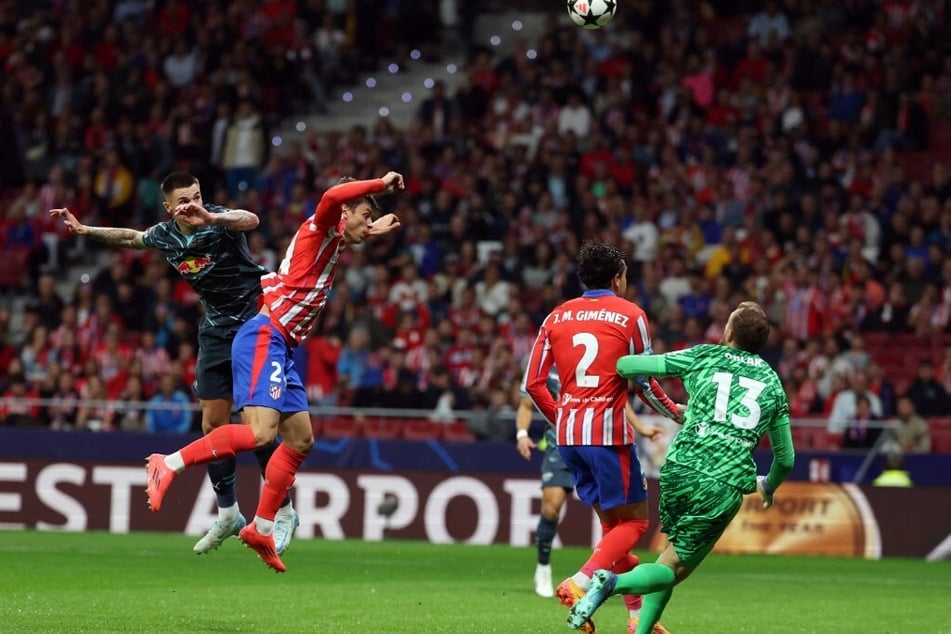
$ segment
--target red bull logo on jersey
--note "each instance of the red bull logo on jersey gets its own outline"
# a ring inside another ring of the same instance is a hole
[[[208,266],[212,264],[211,258],[206,256],[201,256],[182,260],[176,267],[177,271],[181,274],[194,274],[198,273]]]

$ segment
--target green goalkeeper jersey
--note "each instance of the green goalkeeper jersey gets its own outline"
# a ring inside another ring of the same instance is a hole
[[[722,345],[699,345],[685,350],[649,357],[623,357],[618,363],[618,371],[623,376],[642,374],[682,377],[689,398],[682,428],[671,443],[666,460],[688,467],[736,487],[745,493],[755,492],[757,469],[752,454],[764,433],[769,433],[775,455],[791,465],[792,447],[789,432],[789,409],[783,385],[774,370],[758,355]]]

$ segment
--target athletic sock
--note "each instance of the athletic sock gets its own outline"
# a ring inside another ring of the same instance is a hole
[[[280,444],[276,439],[271,443],[256,450],[255,455],[258,461],[261,470],[262,476],[266,477],[266,470],[270,459]],[[285,506],[291,502],[289,492],[281,506]]]
[[[591,577],[583,572],[579,572],[574,574],[571,578],[580,589],[586,592],[590,586]]]
[[[639,617],[643,603],[642,595],[623,595],[623,599],[629,613],[629,617]]]
[[[615,562],[610,571],[616,574],[622,574],[628,572],[640,563],[638,557],[632,553],[628,552],[621,558]]]
[[[235,521],[239,514],[239,508],[236,502],[232,505],[225,507],[219,505],[218,512],[219,520],[225,523],[231,523]]]
[[[639,564],[639,559],[631,553],[627,553],[627,556],[616,562],[610,571],[616,574],[622,574],[628,572]],[[642,597],[639,595],[623,595],[623,599],[629,613],[630,617],[638,617],[642,606]]]
[[[184,460],[182,457],[181,451],[177,451],[164,457],[165,465],[176,473],[179,474],[183,472],[185,468]]]
[[[555,537],[558,523],[557,520],[552,520],[540,515],[536,531],[536,540],[538,556],[537,563],[543,565],[549,565],[553,541]]]
[[[274,528],[274,523],[273,519],[268,520],[256,515],[254,519],[254,523],[258,533],[263,536],[272,535]]]
[[[273,521],[276,512],[280,508],[295,480],[295,474],[306,457],[306,454],[296,452],[285,443],[281,443],[269,460],[265,476],[265,480],[255,517],[268,521]]]
[[[235,481],[236,483],[236,459],[233,457],[227,459],[210,462],[207,465],[207,472],[213,488],[215,492],[218,506],[221,509],[234,506],[236,502]]]
[[[662,564],[649,563],[639,565],[629,572],[617,576],[614,590],[612,594],[636,594],[643,595],[644,605],[642,613],[648,609],[648,594],[661,592],[672,586],[674,582],[674,573],[672,569]]]
[[[239,452],[252,450],[256,448],[257,444],[253,430],[247,425],[242,424],[236,425],[227,424],[217,428],[181,449],[178,453],[184,467],[216,461],[234,457]],[[174,454],[166,457],[166,463],[169,467],[174,468],[169,460]]]
[[[636,634],[652,634],[654,626],[659,620],[672,594],[673,588],[672,582],[663,590],[643,595],[643,607],[640,615]]]
[[[604,569],[611,570],[617,562],[625,559],[640,538],[646,531],[648,527],[648,520],[624,520],[611,527],[602,537],[588,561],[582,567],[580,571],[590,577],[597,569]]]

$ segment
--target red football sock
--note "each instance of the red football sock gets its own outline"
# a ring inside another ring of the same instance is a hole
[[[611,571],[617,574],[622,574],[630,571],[639,564],[639,558],[632,553],[627,553],[626,557],[616,561]],[[626,606],[629,611],[636,611],[641,609],[642,605],[642,600],[641,595],[623,595],[623,599]]]
[[[624,520],[613,526],[604,535],[595,548],[591,556],[581,569],[582,573],[590,577],[597,569],[604,569],[611,570],[617,562],[624,560],[640,538],[647,530],[649,524],[647,520]]]
[[[307,454],[296,452],[285,444],[281,443],[267,463],[264,486],[259,499],[256,516],[266,520],[273,520],[278,510],[285,500],[289,489],[293,486],[296,473]]]
[[[626,606],[629,612],[633,611],[637,611],[641,609],[643,601],[641,595],[623,595],[623,599]]]
[[[257,447],[254,432],[248,425],[236,425],[226,424],[215,429],[180,450],[183,461],[186,466],[205,463],[233,457],[239,452],[252,450]]]
[[[622,574],[631,570],[640,563],[638,557],[632,553],[628,552],[618,560],[614,564],[611,569],[611,572],[618,574]]]

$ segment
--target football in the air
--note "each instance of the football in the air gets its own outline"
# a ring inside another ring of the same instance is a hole
[[[567,0],[567,10],[570,17],[577,25],[587,29],[598,29],[609,23],[615,15],[617,4],[616,0]]]

